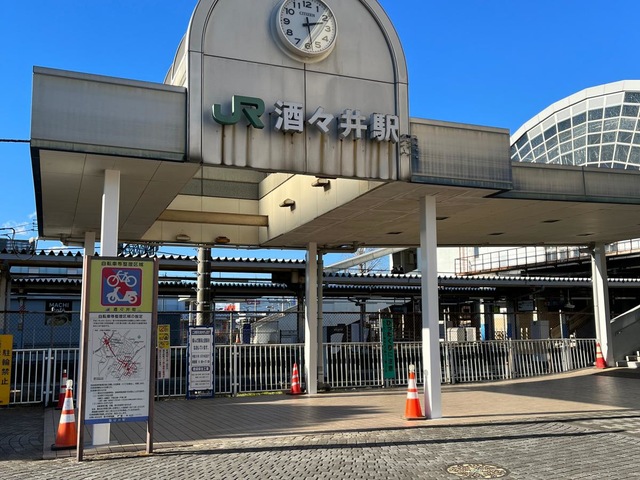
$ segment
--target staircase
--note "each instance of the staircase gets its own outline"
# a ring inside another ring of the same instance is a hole
[[[640,342],[640,304],[638,306],[620,315],[615,318],[611,319],[611,331],[613,335],[613,350],[615,353],[614,361],[619,362],[627,361],[624,358],[634,357],[637,362],[638,354],[638,342]]]
[[[635,354],[626,356],[625,360],[616,362],[616,366],[620,367],[633,368],[640,368],[640,351],[636,351]]]

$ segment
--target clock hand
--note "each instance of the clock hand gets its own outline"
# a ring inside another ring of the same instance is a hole
[[[308,34],[309,42],[311,46],[311,50],[313,50],[313,43],[311,33],[311,24],[309,21],[308,17],[305,17],[305,22],[307,23],[303,23],[303,26],[306,26],[308,31]]]

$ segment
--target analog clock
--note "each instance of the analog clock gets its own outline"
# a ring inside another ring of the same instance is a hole
[[[322,60],[330,54],[335,45],[337,37],[337,23],[334,15],[329,6],[321,0],[284,0],[275,12],[274,25],[279,41],[287,53],[308,63]]]

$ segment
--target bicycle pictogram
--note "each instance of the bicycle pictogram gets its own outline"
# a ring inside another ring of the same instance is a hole
[[[139,306],[141,303],[141,290],[142,270],[139,268],[104,268],[102,271],[102,305],[111,307],[126,306]]]

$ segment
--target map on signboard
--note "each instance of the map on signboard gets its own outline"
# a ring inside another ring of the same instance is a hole
[[[146,331],[142,329],[130,329],[125,331],[121,330],[103,330],[101,335],[94,335],[94,342],[91,359],[92,365],[92,378],[96,380],[111,382],[116,381],[134,381],[147,379],[146,364],[147,351],[145,347],[145,339]]]

